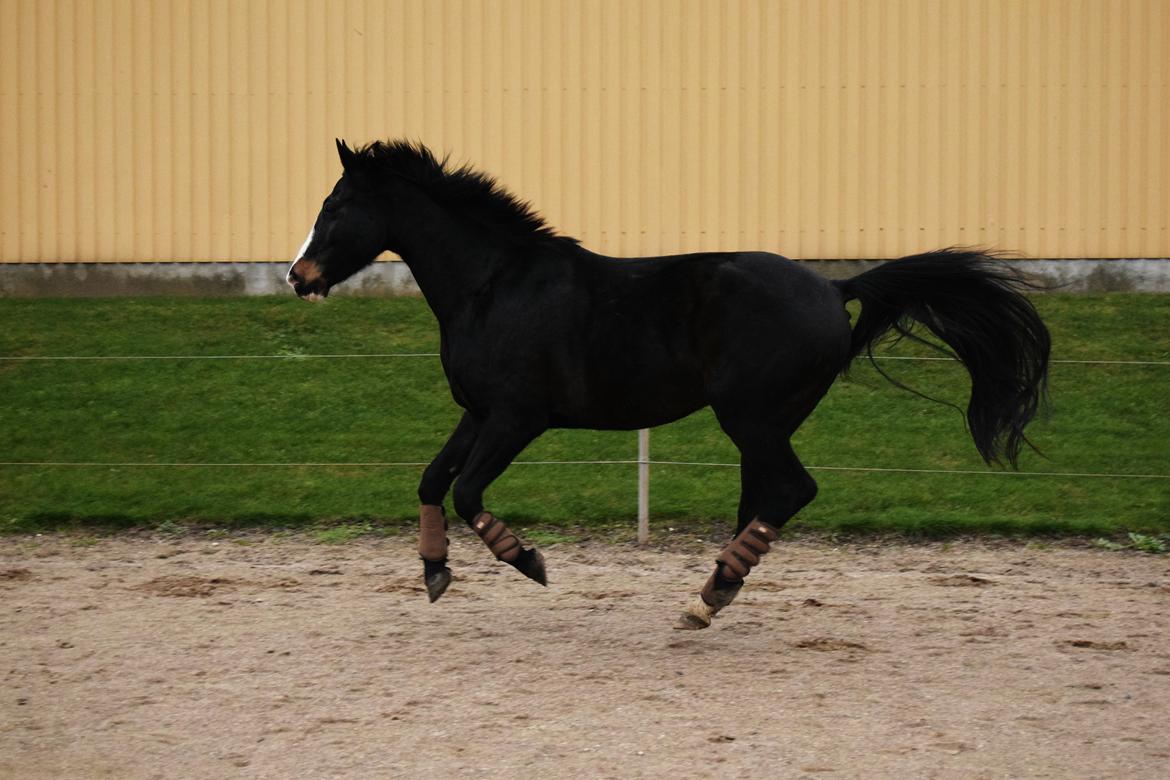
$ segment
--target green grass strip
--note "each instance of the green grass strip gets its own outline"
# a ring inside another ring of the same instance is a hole
[[[437,327],[421,299],[336,299],[317,307],[289,298],[152,299],[8,300],[0,309],[0,358],[0,381],[0,461],[10,464],[74,463],[87,466],[0,465],[0,529],[27,532],[69,527],[247,526],[288,527],[323,524],[395,530],[414,526],[419,465],[430,460],[458,418],[437,359]],[[1170,473],[1170,330],[1170,297],[1142,295],[1042,296],[1037,303],[1053,332],[1057,360],[1052,367],[1052,412],[1030,430],[1046,457],[1026,453],[1020,467],[1030,478],[982,479],[982,475],[1011,475],[984,466],[975,453],[958,412],[892,388],[863,361],[837,383],[794,440],[804,462],[817,466],[820,496],[792,524],[797,530],[937,536],[957,533],[1064,534],[1119,537],[1170,532],[1170,501],[1163,476]],[[492,510],[528,528],[632,528],[637,506],[635,433],[551,430],[518,459],[575,463],[510,469],[487,493]],[[730,530],[738,497],[736,468],[658,465],[651,468],[652,529],[673,526]],[[738,454],[707,410],[652,432],[653,461],[737,464]],[[934,396],[964,406],[969,386],[963,367],[949,361],[898,360],[885,364],[900,380]],[[924,353],[900,344],[888,357],[925,357]],[[325,355],[380,355],[363,359],[312,358]]]

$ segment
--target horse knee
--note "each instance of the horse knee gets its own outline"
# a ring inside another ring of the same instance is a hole
[[[472,485],[465,485],[461,482],[457,482],[452,493],[454,510],[465,522],[469,523],[483,510],[482,497],[482,489]]]
[[[450,485],[450,479],[441,473],[437,473],[430,467],[425,470],[418,487],[418,495],[421,504],[441,505]]]
[[[798,485],[796,497],[800,507],[806,506],[814,500],[818,492],[818,487],[817,483],[813,477],[806,471],[804,471]]]
[[[818,486],[815,480],[804,470],[789,486],[783,503],[783,511],[790,517],[798,512],[814,500],[818,492]]]

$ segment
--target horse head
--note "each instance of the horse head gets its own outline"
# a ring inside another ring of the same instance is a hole
[[[364,170],[359,156],[339,138],[336,142],[344,173],[325,200],[312,228],[287,273],[286,279],[298,296],[307,300],[317,300],[327,296],[331,288],[373,262],[386,247],[386,224],[379,194]]]

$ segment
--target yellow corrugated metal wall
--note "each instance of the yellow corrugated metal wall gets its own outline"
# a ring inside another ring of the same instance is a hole
[[[1170,3],[1165,0],[709,0],[348,0],[0,0],[0,262],[284,259],[295,251],[338,171],[332,139],[416,138],[494,173],[562,229],[599,251],[622,255],[757,247],[801,258],[886,258],[957,242],[988,244],[1041,257],[1170,257]]]

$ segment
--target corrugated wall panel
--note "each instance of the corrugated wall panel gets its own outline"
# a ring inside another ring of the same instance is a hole
[[[760,247],[802,258],[885,258],[956,242],[986,244],[1042,257],[1170,257],[1170,4],[1162,0],[885,0],[725,0],[562,0],[0,0],[0,262],[285,259],[298,245],[337,172],[332,141],[409,136],[486,169],[539,207],[552,223],[599,251],[628,255]]]

